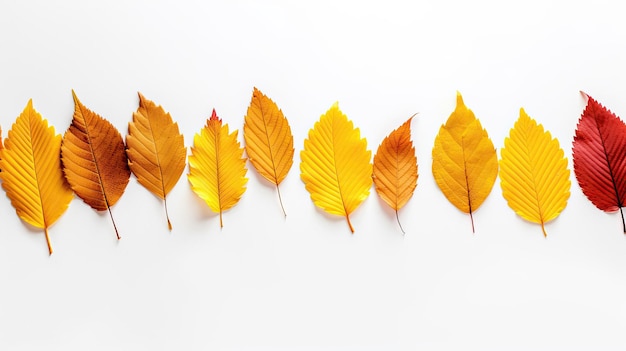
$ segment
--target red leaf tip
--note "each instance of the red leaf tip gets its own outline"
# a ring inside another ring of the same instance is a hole
[[[218,121],[220,120],[217,115],[216,112],[216,111],[214,108],[212,111],[212,116],[211,114],[210,120],[218,120]]]

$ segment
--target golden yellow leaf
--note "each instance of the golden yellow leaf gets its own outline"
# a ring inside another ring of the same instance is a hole
[[[0,161],[1,159],[1,151],[4,147],[3,146],[2,134],[2,130],[0,127]],[[0,172],[2,172],[1,163],[0,165]]]
[[[239,201],[246,189],[247,178],[245,177],[247,170],[245,166],[246,160],[243,156],[243,149],[237,140],[237,130],[230,134],[228,124],[222,125],[222,120],[217,117],[214,109],[212,115],[200,133],[195,135],[194,142],[189,159],[189,171],[188,178],[193,191],[204,200],[213,212],[219,213],[220,219],[220,226],[223,227],[222,212],[231,208]]]
[[[448,200],[461,211],[470,215],[473,230],[474,232],[473,212],[477,210],[490,193],[497,177],[498,169],[497,155],[493,144],[473,112],[465,106],[461,94],[457,92],[457,105],[455,110],[448,119],[445,125],[442,125],[436,138],[432,154],[433,159],[432,168],[433,175],[437,184]]]
[[[373,168],[373,179],[377,193],[395,212],[400,229],[404,232],[398,217],[398,210],[404,206],[412,196],[417,185],[418,173],[417,159],[415,153],[415,149],[411,140],[411,117],[402,125],[387,136],[380,145],[374,157]]]
[[[359,129],[355,127],[340,110],[336,102],[320,119],[308,133],[308,138],[304,142],[304,148],[301,153],[301,178],[315,205],[331,214],[345,216],[351,231],[354,232],[349,216],[368,196],[372,183],[372,176],[371,151],[367,150],[367,142],[365,138],[361,138]]]
[[[129,133],[126,138],[128,159],[130,169],[144,187],[164,201],[165,212],[169,230],[173,229],[168,214],[166,196],[176,184],[183,172],[186,165],[186,149],[184,145],[184,137],[179,131],[178,124],[174,123],[169,113],[166,113],[162,107],[147,99],[139,92],[139,107],[133,115],[133,121],[129,123]]]
[[[111,208],[121,197],[129,181],[130,173],[124,142],[118,130],[109,122],[85,107],[78,99],[72,90],[75,106],[72,123],[64,135],[61,147],[61,157],[65,176],[72,189],[83,201],[96,210],[101,211],[108,210],[118,239],[120,236],[112,216]]]
[[[510,136],[505,139],[504,146],[501,150],[500,171],[500,177],[503,194],[509,205],[518,215],[527,220],[541,225],[544,236],[547,236],[544,225],[558,216],[565,207],[570,194],[570,172],[567,166],[568,162],[557,140],[547,131],[521,109],[519,118],[510,132]]]
[[[48,229],[66,210],[73,197],[73,193],[66,182],[62,171],[60,158],[61,138],[33,107],[31,99],[24,110],[14,123],[5,140],[5,148],[0,150],[0,177],[3,181],[2,185],[19,217],[26,222],[36,227],[44,229],[46,239],[50,255],[53,252],[49,238]]]
[[[286,215],[280,194],[279,184],[283,181],[292,166],[294,153],[293,138],[289,124],[282,112],[274,102],[255,87],[253,91],[252,99],[245,117],[243,131],[247,156],[254,167],[262,176],[276,186],[283,214]]]

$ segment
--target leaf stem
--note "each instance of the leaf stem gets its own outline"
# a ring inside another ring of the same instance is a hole
[[[352,233],[354,233],[354,229],[350,221],[349,215],[347,213],[346,216],[347,222]]]
[[[53,252],[53,248],[52,250],[51,242],[49,237],[48,228],[46,227],[45,226],[44,231],[46,240],[50,256]]]
[[[116,235],[118,240],[122,239],[121,238],[118,231],[116,224],[112,215],[111,207],[107,206],[108,211],[113,224]]]
[[[626,235],[626,222],[625,222],[623,209],[624,208],[620,207],[620,212],[623,226],[623,230]]]
[[[168,227],[168,228],[171,232],[172,229],[172,226],[170,221],[168,212],[167,203],[166,197],[164,197],[164,207],[167,221]]]
[[[397,222],[404,236],[406,234],[399,220],[398,211],[399,210],[395,210],[395,214]]]
[[[220,227],[223,228],[222,214],[222,210],[220,209],[219,215],[220,219]]]
[[[545,229],[545,225],[542,221],[541,226],[541,228],[545,238],[547,238],[547,234]]]
[[[472,229],[472,233],[475,234],[475,229],[473,217],[473,212],[472,214],[471,207],[469,212],[471,223]]]
[[[282,200],[282,199],[279,187],[277,183],[276,187],[280,204],[281,208],[285,218],[286,218],[287,215],[286,214]]]

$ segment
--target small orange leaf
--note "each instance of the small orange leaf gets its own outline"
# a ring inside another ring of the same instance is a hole
[[[72,189],[83,201],[96,210],[101,211],[108,210],[118,239],[120,236],[112,216],[111,208],[121,197],[129,181],[130,173],[124,142],[118,130],[109,122],[85,107],[78,99],[72,90],[75,106],[75,110],[72,122],[64,136],[61,148],[61,157],[65,176]]]
[[[246,114],[243,129],[246,151],[250,161],[259,174],[276,186],[283,214],[286,215],[278,186],[286,176],[292,166],[294,153],[293,138],[289,124],[282,112],[274,102],[255,87],[253,91],[252,99]]]
[[[147,99],[139,92],[139,107],[133,115],[133,121],[129,123],[129,133],[126,138],[127,144],[127,152],[130,168],[140,184],[164,201],[165,211],[169,230],[172,228],[167,209],[166,196],[176,184],[183,172],[186,165],[186,150],[183,136],[179,131],[177,123],[174,123],[169,113],[166,113],[162,107]]]
[[[411,131],[410,126],[412,117],[386,137],[380,145],[374,158],[373,167],[373,179],[377,193],[395,212],[400,229],[404,232],[398,217],[398,210],[404,206],[412,196],[417,185],[418,173],[417,159],[415,153],[415,149],[411,140]]]
[[[228,124],[222,125],[222,120],[217,117],[214,109],[212,115],[200,133],[195,135],[194,142],[189,159],[189,171],[188,178],[193,191],[204,200],[213,212],[219,213],[220,219],[220,226],[223,227],[222,212],[231,208],[237,204],[246,189],[247,178],[245,177],[247,170],[245,166],[246,160],[243,156],[243,149],[237,140],[237,130],[229,134]]]

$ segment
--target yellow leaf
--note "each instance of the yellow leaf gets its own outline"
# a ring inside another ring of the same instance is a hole
[[[111,208],[121,197],[129,181],[130,173],[124,142],[118,130],[109,122],[85,107],[78,99],[72,90],[75,105],[75,109],[71,125],[64,135],[61,147],[61,157],[65,176],[72,189],[83,201],[96,210],[101,211],[108,210],[118,239],[120,236],[112,216]]]
[[[397,221],[403,233],[404,233],[398,217],[398,210],[404,206],[412,196],[417,185],[418,173],[417,159],[415,153],[415,149],[411,140],[411,117],[403,124],[386,137],[380,145],[374,158],[373,167],[373,179],[377,193],[395,212]]]
[[[247,156],[258,173],[276,186],[283,214],[286,216],[278,185],[283,181],[292,166],[294,153],[293,138],[289,124],[282,112],[274,102],[255,87],[252,98],[245,117],[243,131]]]
[[[0,127],[0,161],[1,159],[1,151],[2,151],[4,147],[3,146],[2,134],[2,130]],[[0,163],[0,172],[2,172],[2,168]]]
[[[139,107],[133,115],[133,122],[129,122],[129,133],[126,138],[129,163],[130,169],[137,178],[138,182],[155,195],[164,200],[164,204],[168,227],[171,231],[172,227],[167,210],[166,196],[176,184],[183,172],[186,165],[186,150],[183,136],[179,131],[177,123],[174,123],[169,113],[166,113],[162,107],[147,99],[139,92]]]
[[[433,159],[432,168],[433,175],[437,184],[449,201],[461,211],[469,214],[472,224],[472,228],[474,232],[473,212],[477,210],[487,197],[491,191],[496,179],[498,171],[498,163],[494,145],[472,111],[465,106],[461,94],[457,92],[457,105],[455,110],[448,119],[445,125],[442,125],[436,138],[432,154]]]
[[[353,123],[340,110],[336,102],[320,119],[309,132],[301,154],[302,161],[300,165],[301,177],[314,204],[330,214],[345,216],[351,231],[354,232],[349,216],[369,195],[372,179],[371,151],[367,150],[367,142],[365,138],[361,138],[359,129],[353,127]]]
[[[500,177],[503,196],[514,211],[524,219],[541,225],[544,236],[546,236],[544,225],[558,216],[565,207],[570,194],[570,172],[567,167],[568,161],[559,145],[558,140],[552,138],[550,133],[532,119],[521,109],[519,118],[510,132],[510,136],[505,139],[504,146],[501,150],[500,171]]]
[[[6,192],[19,217],[26,222],[36,227],[44,229],[46,239],[50,255],[53,252],[48,233],[48,229],[66,210],[73,197],[73,193],[66,182],[62,172],[60,157],[61,138],[33,107],[31,99],[24,110],[14,123],[5,140],[5,149],[0,149],[0,177],[3,181],[2,186]]]
[[[222,125],[222,120],[217,117],[214,109],[212,115],[200,133],[195,135],[194,142],[189,159],[189,166],[190,170],[188,176],[193,191],[204,200],[213,212],[219,213],[220,219],[220,226],[223,227],[222,212],[231,208],[237,204],[246,189],[245,185],[248,180],[245,176],[247,171],[245,164],[246,160],[243,156],[243,149],[237,140],[237,130],[230,134],[228,125]]]

